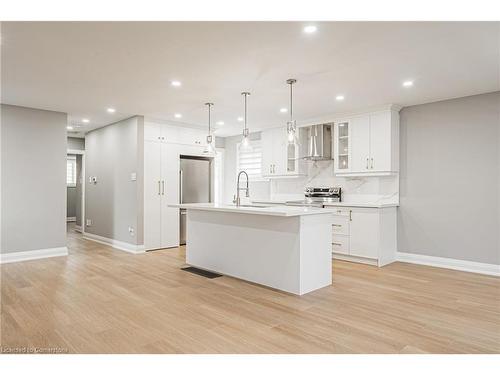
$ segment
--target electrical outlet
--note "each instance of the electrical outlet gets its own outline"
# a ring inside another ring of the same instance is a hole
[[[131,181],[136,181],[137,177],[136,173],[134,172],[132,173],[131,174]]]
[[[133,227],[129,226],[128,229],[130,235],[133,236],[135,235],[135,231]]]
[[[86,219],[86,226],[91,226],[92,224],[92,220],[90,219]]]

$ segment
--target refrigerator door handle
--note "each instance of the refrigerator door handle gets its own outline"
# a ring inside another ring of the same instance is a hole
[[[182,204],[183,202],[183,173],[182,169],[180,169],[179,174],[179,189],[180,199],[179,203]]]

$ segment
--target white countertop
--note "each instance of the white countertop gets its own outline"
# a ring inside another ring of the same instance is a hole
[[[400,205],[397,203],[393,203],[389,202],[385,203],[365,202],[332,202],[330,203],[325,203],[324,206],[327,207],[350,207],[373,208],[380,208],[393,207],[397,207]],[[251,202],[254,204],[261,204],[263,205],[268,204],[281,205],[285,205],[286,201],[280,200],[256,200]]]
[[[169,207],[188,209],[234,213],[253,214],[262,215],[281,216],[288,217],[308,215],[326,214],[330,214],[334,212],[334,209],[317,208],[313,207],[281,206],[259,207],[248,207],[223,204],[205,203],[192,203],[188,204],[177,204],[169,205]]]

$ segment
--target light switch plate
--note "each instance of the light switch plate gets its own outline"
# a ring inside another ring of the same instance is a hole
[[[137,177],[135,172],[131,173],[131,181],[136,181]]]

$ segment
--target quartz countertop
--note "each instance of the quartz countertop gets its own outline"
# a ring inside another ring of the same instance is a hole
[[[330,202],[323,205],[326,207],[349,207],[372,208],[377,208],[398,207],[400,203],[388,202],[384,203],[376,202]],[[269,204],[278,205],[285,205],[287,201],[281,200],[256,200],[251,202],[254,204],[261,205]]]
[[[249,205],[242,205],[238,207],[234,205],[225,204],[203,203],[190,203],[188,204],[178,204],[168,205],[171,207],[186,209],[223,212],[248,214],[265,215],[288,217],[310,215],[327,214],[331,214],[335,211],[333,209],[309,207],[285,206],[286,205],[262,207],[266,205],[262,202],[260,208],[256,202],[255,206]]]

